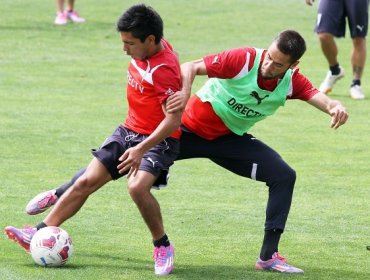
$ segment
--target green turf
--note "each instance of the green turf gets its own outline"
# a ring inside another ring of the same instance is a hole
[[[120,41],[114,24],[121,12],[136,1],[96,0],[76,1],[78,10],[88,21],[83,25],[53,26],[55,7],[53,1],[3,0],[1,4],[0,39],[0,226],[34,224],[45,216],[28,217],[23,210],[31,196],[65,181],[91,159],[90,148],[97,147],[125,117],[125,74],[129,58],[123,55]],[[350,113],[348,124],[337,131],[330,129],[330,118],[301,101],[291,101],[273,117],[257,125],[251,132],[277,150],[296,169],[298,176],[290,216],[280,247],[281,253],[289,258],[291,263],[306,270],[304,275],[287,277],[294,279],[370,279],[370,252],[365,249],[370,243],[370,177],[369,173],[370,99],[369,70],[364,70],[363,87],[368,99],[355,102],[348,97],[351,43],[348,37],[338,41],[340,62],[347,71],[346,77],[339,82],[331,96],[342,101]],[[168,189],[154,193],[161,204],[167,233],[176,246],[176,265],[172,279],[287,279],[285,275],[256,272],[253,267],[261,245],[267,189],[263,184],[233,175],[206,160],[195,159],[175,163]],[[154,279],[150,235],[126,190],[126,179],[108,185],[92,196],[79,213],[63,225],[74,239],[75,255],[64,268],[48,269],[39,267],[15,244],[0,235],[0,279]],[[301,71],[317,86],[326,73],[327,67],[313,30],[317,4],[313,7],[306,6],[303,0],[233,0],[229,1],[155,0],[147,2],[159,11],[165,21],[165,35],[178,51],[182,62],[231,47],[247,46],[266,47],[280,30],[289,28],[296,29],[306,38],[308,49],[300,64]],[[194,88],[198,88],[204,79],[197,77]]]

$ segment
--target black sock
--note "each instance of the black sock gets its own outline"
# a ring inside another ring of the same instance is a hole
[[[266,230],[265,233],[263,243],[260,254],[260,259],[264,261],[271,259],[273,254],[278,251],[278,246],[281,234],[282,234],[282,230],[276,229],[272,230]]]
[[[56,189],[55,194],[59,199],[61,195],[65,192],[64,189],[68,183],[65,184]],[[66,189],[68,189],[69,186],[68,185]]]
[[[356,79],[352,80],[351,88],[352,87],[356,85],[360,86],[361,84],[361,80],[359,79]]]
[[[60,198],[65,191],[72,186],[79,177],[86,171],[86,167],[81,169],[80,169],[69,182],[64,183],[64,184],[56,189],[55,195],[59,198]]]
[[[43,228],[48,226],[43,222],[42,222],[40,223],[36,226],[37,231],[38,229],[39,231],[42,227]]]
[[[170,243],[167,235],[165,234],[163,237],[158,240],[153,241],[154,246],[157,247],[164,246],[166,247],[170,246]]]
[[[330,70],[333,76],[334,75],[338,75],[340,72],[339,64],[337,64],[333,66],[330,66]]]

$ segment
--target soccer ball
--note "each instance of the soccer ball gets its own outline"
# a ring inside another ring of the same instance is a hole
[[[65,264],[71,256],[73,252],[73,246],[72,241],[67,232],[61,228],[53,226],[49,226],[41,229],[35,233],[31,241],[30,246],[30,250],[32,257],[36,264],[43,266],[61,266]]]

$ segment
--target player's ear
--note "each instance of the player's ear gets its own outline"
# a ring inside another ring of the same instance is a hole
[[[146,41],[152,44],[155,44],[155,36],[153,35],[149,35],[146,39]]]

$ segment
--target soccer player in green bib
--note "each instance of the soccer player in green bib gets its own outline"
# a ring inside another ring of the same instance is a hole
[[[180,153],[177,160],[192,158],[207,158],[233,173],[259,181],[265,182],[269,189],[269,194],[266,211],[265,234],[261,250],[255,266],[257,270],[274,271],[285,273],[303,273],[303,270],[287,263],[287,259],[280,255],[278,245],[286,223],[291,204],[296,175],[295,171],[284,161],[278,153],[247,132],[256,123],[274,114],[279,107],[284,105],[287,100],[298,99],[305,101],[331,116],[331,127],[335,129],[345,123],[348,117],[346,110],[339,101],[331,99],[314,87],[310,81],[300,73],[297,67],[299,60],[306,50],[306,44],[300,34],[292,30],[285,30],[277,36],[267,50],[263,50],[251,47],[237,48],[206,56],[202,59],[184,63],[181,67],[183,87],[181,92],[172,96],[167,104],[167,110],[171,111],[184,105],[191,92],[191,86],[196,75],[206,75],[210,78],[200,90],[188,100],[182,119],[182,135],[180,141]]]

